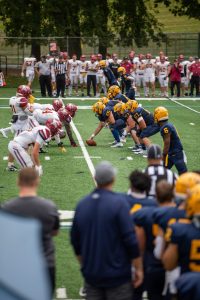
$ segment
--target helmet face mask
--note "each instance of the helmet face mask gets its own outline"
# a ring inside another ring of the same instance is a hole
[[[125,112],[126,108],[126,104],[124,103],[117,103],[114,107],[114,112],[116,112],[120,114],[123,114]]]
[[[54,119],[51,119],[47,120],[47,121],[45,125],[50,129],[51,135],[52,137],[59,133],[59,131],[60,131],[62,127],[62,123],[58,120]]]
[[[109,100],[107,97],[103,97],[99,99],[99,102],[101,102],[105,105],[108,105],[106,104],[110,101]]]
[[[136,109],[137,109],[139,105],[137,101],[135,100],[129,100],[126,104],[126,109],[130,111],[130,112],[134,112],[135,110]]]
[[[119,86],[115,85],[111,86],[108,90],[108,94],[109,92],[112,96],[113,97],[114,97],[120,93],[121,92]]]
[[[126,73],[126,69],[124,67],[120,67],[117,69],[118,73],[125,75]]]
[[[63,107],[63,101],[60,99],[55,99],[55,101],[54,99],[52,104],[53,106],[55,111],[57,112],[59,109]]]
[[[28,99],[31,94],[31,90],[29,86],[25,85],[20,85],[17,89],[17,96],[22,96]]]
[[[96,102],[92,107],[93,113],[94,111],[97,116],[99,115],[102,115],[103,109],[104,111],[105,105],[101,102]]]
[[[69,104],[65,105],[65,109],[68,111],[72,118],[73,117],[74,117],[77,110],[78,109],[77,106],[71,103],[67,103]]]
[[[61,108],[60,110],[59,108],[58,115],[61,122],[65,122],[70,123],[72,118],[71,117],[69,111],[68,112],[65,108]]]

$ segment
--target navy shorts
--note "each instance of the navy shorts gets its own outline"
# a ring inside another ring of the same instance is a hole
[[[168,155],[168,157],[165,166],[169,169],[170,169],[175,165],[176,168],[179,174],[179,175],[184,173],[187,172],[186,157],[183,151],[179,151],[181,152],[176,152],[178,153]]]

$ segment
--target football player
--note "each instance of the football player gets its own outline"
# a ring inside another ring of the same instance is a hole
[[[154,118],[155,122],[157,122],[160,128],[160,132],[164,142],[163,155],[164,166],[170,169],[175,165],[176,168],[179,174],[179,175],[185,172],[187,172],[186,159],[186,158],[180,138],[173,124],[168,122],[169,117],[168,110],[164,107],[157,107],[154,112]]]
[[[136,154],[144,154],[144,157],[146,157],[146,148],[152,143],[149,139],[149,137],[159,132],[160,129],[158,125],[154,121],[154,116],[148,111],[139,105],[137,101],[133,100],[126,102],[126,108],[127,108],[136,124],[136,127],[131,129],[136,132],[136,133],[139,139],[140,144],[137,144],[135,148],[131,150]]]
[[[87,67],[86,57],[85,55],[81,55],[79,65],[79,80],[81,88],[81,92],[82,94],[80,95],[84,96],[84,88],[86,87],[87,81],[87,74],[86,65]]]
[[[99,68],[103,70],[103,73],[106,78],[107,78],[109,85],[109,86],[118,85],[118,82],[113,73],[111,69],[109,68],[111,67],[108,67],[105,60],[101,60],[98,65],[99,65]]]
[[[199,300],[200,290],[200,283],[199,285],[200,279],[200,273],[198,272],[187,272],[189,273],[184,273],[184,274],[180,276],[176,282],[176,286],[178,291],[177,294],[177,300]]]
[[[35,167],[38,172],[40,176],[44,173],[39,159],[39,151],[42,146],[46,143],[50,141],[52,137],[56,135],[62,127],[61,121],[55,120],[49,120],[46,122],[46,126],[39,126],[35,127],[30,131],[23,131],[11,141],[9,142],[8,149],[9,151],[21,167],[21,168],[30,167]],[[29,146],[32,144],[34,144],[31,156],[27,153]]]
[[[54,99],[52,104],[55,111],[58,112],[59,109],[63,107],[64,107],[64,103],[63,103],[62,99]]]
[[[68,91],[68,95],[71,96],[72,92],[72,87],[74,86],[76,94],[77,97],[78,95],[78,85],[79,69],[79,60],[77,60],[77,56],[78,55],[74,54],[72,55],[72,59],[69,60],[70,69],[69,74],[70,79],[70,83]]]
[[[96,76],[97,74],[97,95],[95,96],[99,97],[102,89],[103,91],[103,93],[106,94],[106,79],[102,68],[98,67],[98,70]],[[102,54],[97,54],[97,63],[99,64],[102,59]]]
[[[199,256],[200,240],[200,185],[199,183],[190,189],[188,197],[185,206],[187,218],[184,222],[178,222],[169,226],[168,230],[165,237],[167,242],[168,242],[168,246],[163,255],[162,260],[164,265],[167,270],[171,270],[178,266],[181,268],[181,273],[190,272],[200,272],[200,258]]]
[[[27,84],[30,88],[34,79],[35,72],[34,67],[36,62],[36,58],[32,56],[29,57],[24,58],[24,62],[22,66],[21,76],[24,77],[24,75],[26,76],[28,84],[27,82]],[[25,74],[23,73],[26,72]]]
[[[114,86],[110,86],[108,90],[108,94],[107,94],[109,99],[112,99],[117,101],[121,101],[125,103],[129,100],[130,100],[126,95],[122,94],[120,89],[118,85],[112,85]]]
[[[119,75],[121,79],[122,83],[125,87],[125,92],[127,97],[132,100],[135,99],[135,79],[132,75],[128,74],[126,74],[126,69],[123,67],[119,67],[118,70]]]
[[[178,58],[179,65],[181,68],[180,67],[181,73],[181,84],[182,96],[188,96],[188,85],[189,83],[187,75],[187,65],[191,64],[190,63],[187,59],[186,61],[183,54],[180,54]]]
[[[138,59],[139,57],[138,61],[136,61],[134,65],[136,77],[136,82],[137,94],[140,98],[140,90],[141,86],[143,87],[144,91],[145,94],[145,89],[146,85],[145,87],[144,75],[145,63],[144,56],[143,54],[139,54]]]
[[[152,91],[152,95],[154,98],[155,94],[155,74],[156,66],[155,61],[156,60],[152,59],[152,55],[149,52],[146,56],[144,72],[144,79],[146,87],[145,90],[145,96],[148,97],[149,97],[149,89],[150,87]]]
[[[168,77],[170,73],[170,63],[167,61],[166,61],[164,56],[163,55],[160,59],[160,62],[157,63],[157,73],[159,81],[161,92],[161,97],[168,97]]]

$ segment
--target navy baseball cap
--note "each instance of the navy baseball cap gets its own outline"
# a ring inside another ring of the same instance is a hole
[[[162,150],[160,146],[155,144],[152,144],[148,149],[147,154],[147,158],[150,159],[162,159]]]

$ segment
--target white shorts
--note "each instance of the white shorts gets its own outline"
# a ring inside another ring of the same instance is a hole
[[[144,75],[136,75],[136,86],[140,87],[143,86],[144,86]]]
[[[159,77],[159,81],[160,87],[168,87],[168,76],[164,75],[160,75]],[[167,79],[164,79],[165,78]]]
[[[149,82],[154,83],[155,81],[155,74],[149,73],[148,75],[148,73],[144,75],[144,80],[147,84]]]
[[[20,145],[14,141],[10,141],[8,145],[8,149],[9,151],[13,156],[19,165],[23,168],[29,167],[33,167],[33,163],[30,156],[29,155],[25,149]]]
[[[183,86],[188,87],[189,83],[189,79],[186,77],[181,77],[181,81],[182,85],[185,85]]]
[[[26,120],[20,121],[22,120],[17,120],[17,122],[13,123],[11,126],[11,130],[15,135],[16,136],[17,136],[22,132],[26,130],[29,130],[35,127],[39,126],[39,124],[35,119],[35,118],[30,116],[30,118],[29,116]]]
[[[102,84],[100,85],[105,86],[105,76],[101,75],[96,74],[98,75],[96,76],[97,78],[97,84]]]
[[[81,73],[79,74],[79,78],[80,84],[81,84],[85,83],[86,85],[87,81],[87,73]]]
[[[77,85],[78,83],[78,75],[74,74],[70,74],[70,85]]]
[[[26,73],[26,77],[28,81],[28,82],[32,82],[33,81],[35,76],[34,71],[27,71]]]

